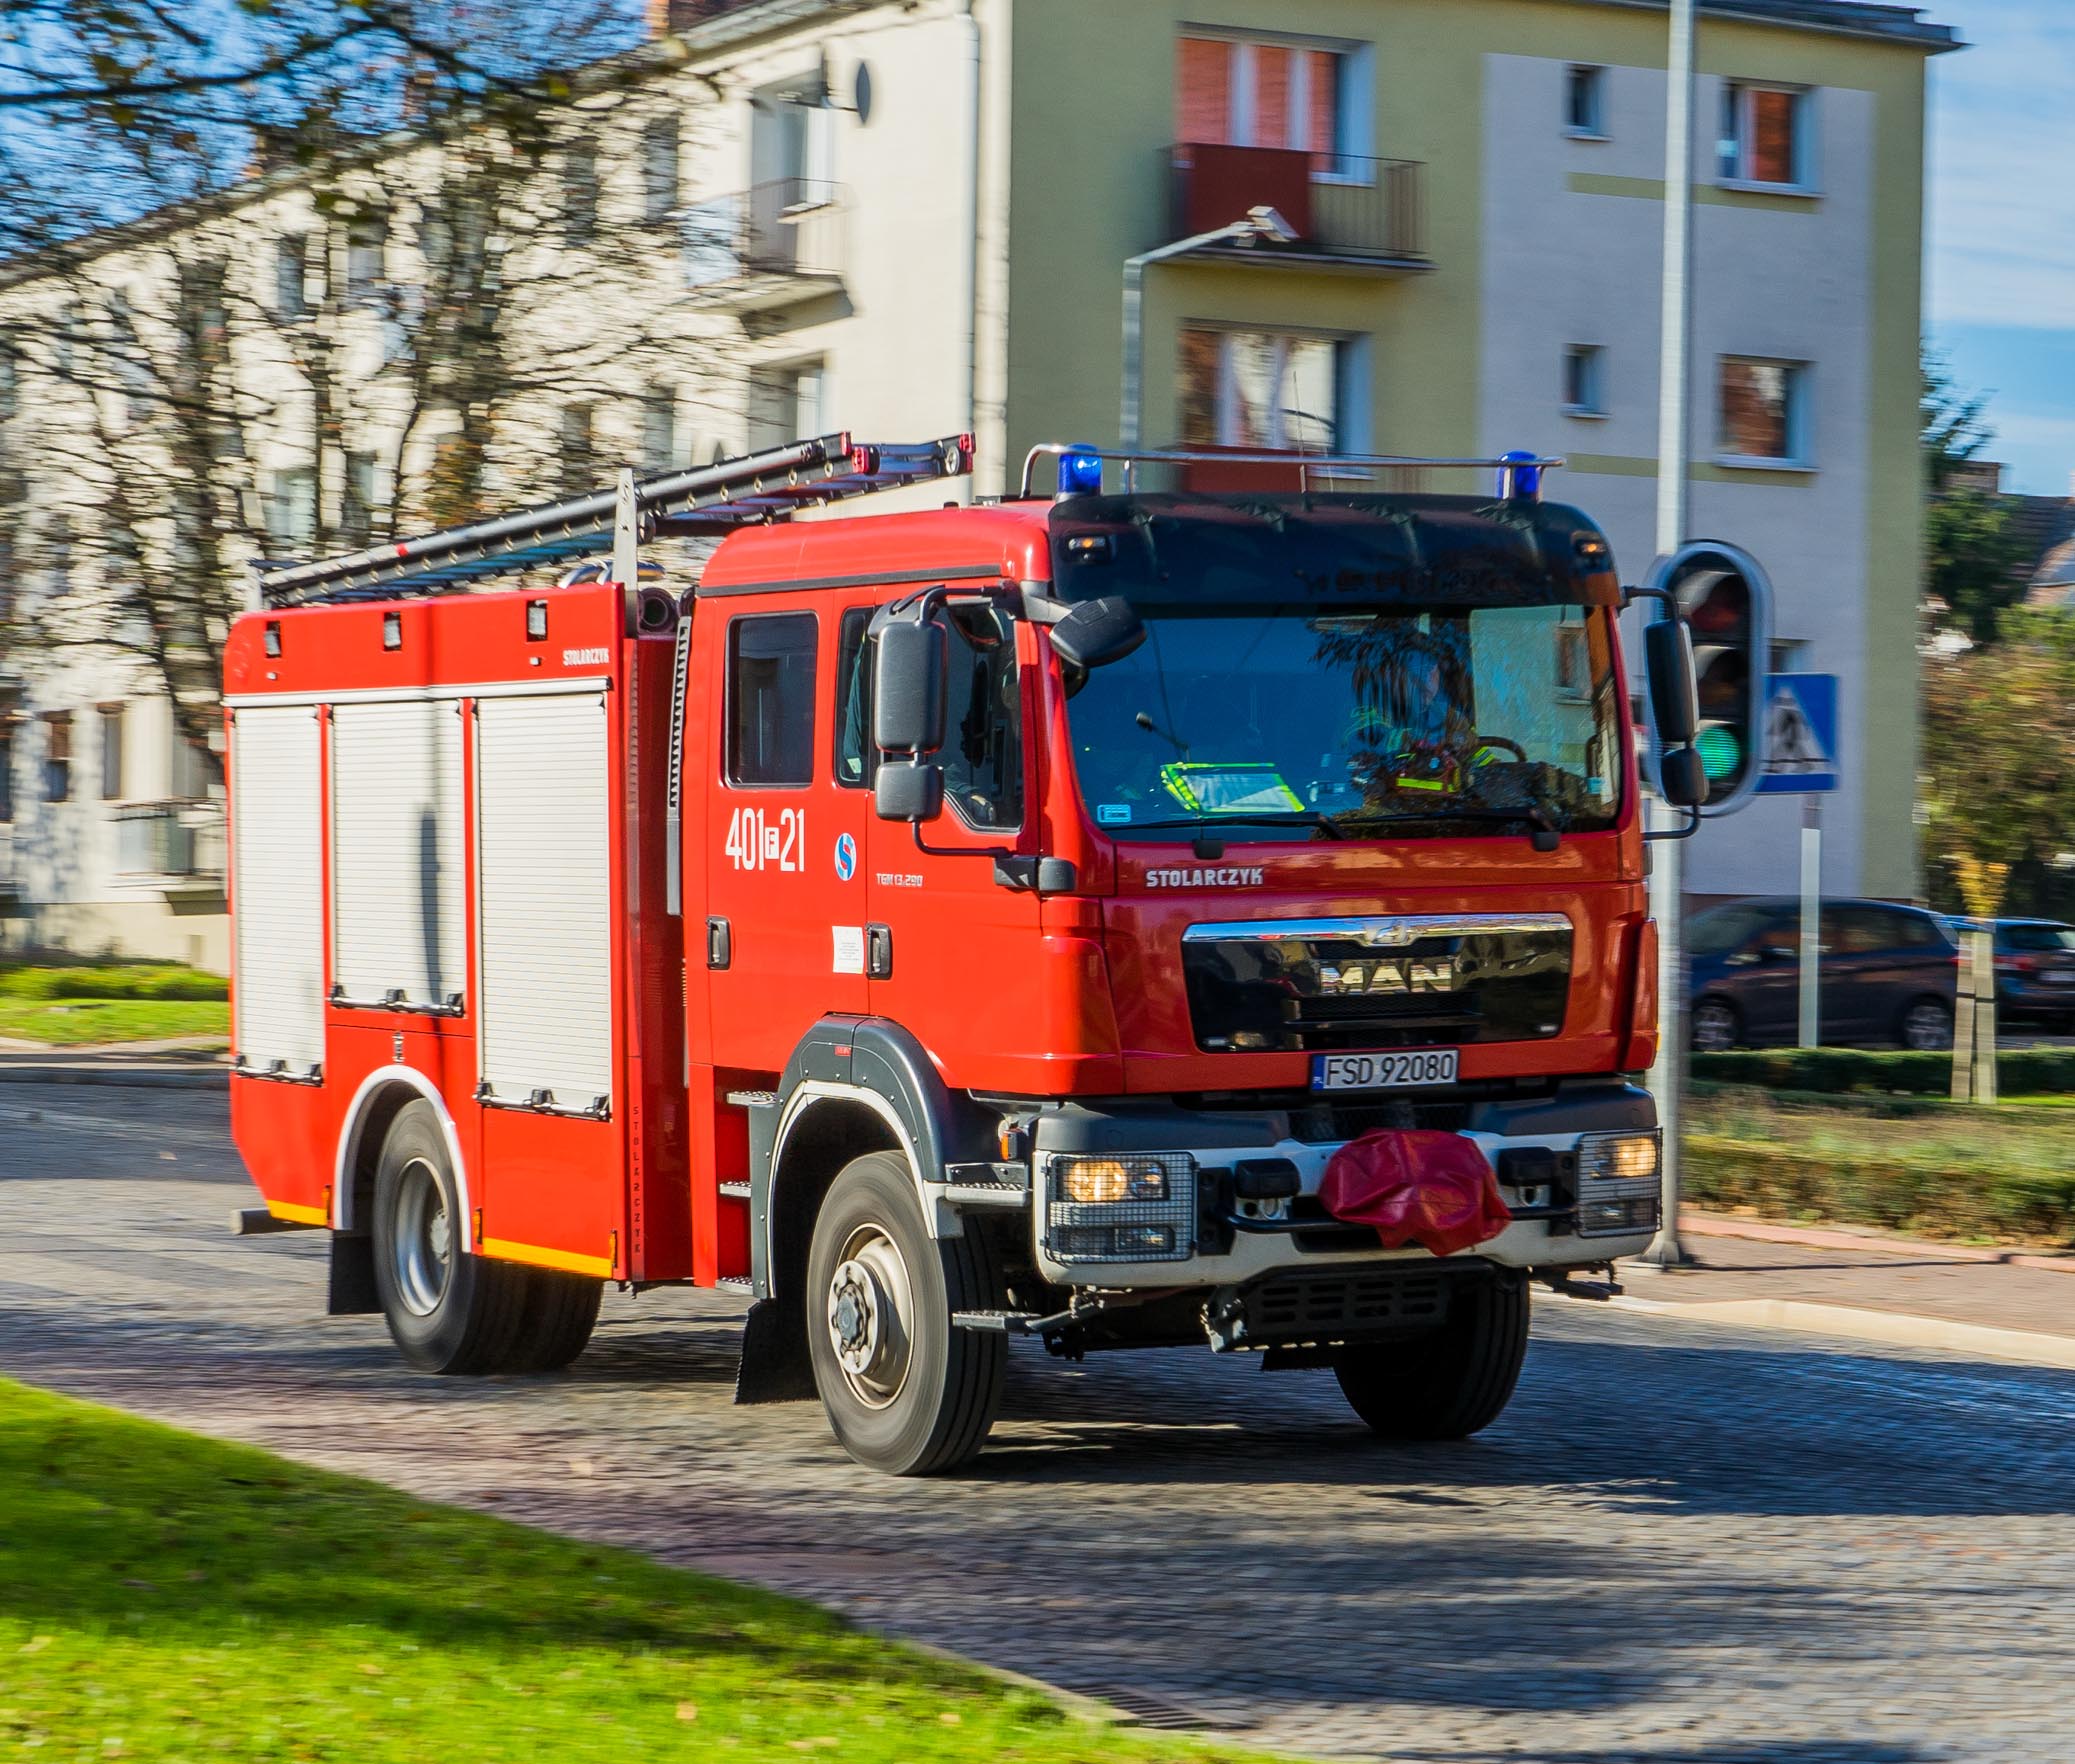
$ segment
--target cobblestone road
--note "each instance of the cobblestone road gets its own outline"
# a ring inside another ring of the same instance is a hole
[[[730,1406],[736,1302],[702,1294],[613,1299],[594,1346],[567,1375],[544,1380],[438,1381],[406,1373],[376,1319],[322,1319],[323,1244],[314,1234],[232,1241],[223,1221],[248,1198],[224,1135],[221,1094],[12,1085],[0,1097],[0,1371],[311,1461],[822,1600],[866,1622],[1083,1689],[1124,1688],[1294,1752],[1407,1760],[1535,1759],[1561,1764],[1905,1764],[1934,1759],[2075,1760],[2075,1377],[1544,1303],[1520,1394],[1498,1427],[1463,1447],[1390,1448],[1357,1427],[1328,1379],[1177,1352],[1064,1365],[1019,1352],[1004,1420],[977,1474],[951,1482],[892,1482],[851,1467],[808,1404],[743,1411]]]

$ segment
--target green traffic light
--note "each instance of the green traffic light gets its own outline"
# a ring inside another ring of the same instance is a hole
[[[1743,763],[1745,747],[1733,729],[1717,723],[1702,730],[1693,744],[1700,756],[1705,777],[1713,784],[1735,776]]]

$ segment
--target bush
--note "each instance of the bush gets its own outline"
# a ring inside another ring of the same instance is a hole
[[[1783,1048],[1694,1054],[1691,1063],[1692,1077],[1704,1081],[1829,1094],[1863,1091],[1931,1095],[1949,1093],[1953,1061],[1948,1053],[1856,1050],[1844,1048]],[[2075,1093],[2075,1047],[2042,1047],[2001,1052],[1998,1056],[1999,1088],[2010,1094]]]
[[[159,999],[172,1000],[222,1000],[228,997],[227,980],[178,965],[146,963],[110,963],[90,965],[40,965],[0,968],[0,997],[41,1000],[92,999],[117,1000]]]

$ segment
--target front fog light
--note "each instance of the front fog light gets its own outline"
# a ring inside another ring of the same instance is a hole
[[[1187,1153],[1130,1153],[1117,1155],[1054,1155],[1045,1161],[1045,1248],[1055,1260],[1066,1263],[1183,1260],[1195,1252],[1196,1166]]]

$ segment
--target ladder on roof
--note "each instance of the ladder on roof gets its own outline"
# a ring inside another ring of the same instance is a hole
[[[967,473],[972,469],[973,437],[963,434],[915,444],[855,445],[847,431],[793,442],[703,467],[632,478],[631,495],[639,540],[665,536],[716,536],[744,527],[770,523],[847,498]],[[623,490],[610,487],[390,544],[312,562],[263,564],[257,569],[261,598],[269,610],[347,599],[404,597],[463,587],[471,582],[592,554],[614,536]]]

